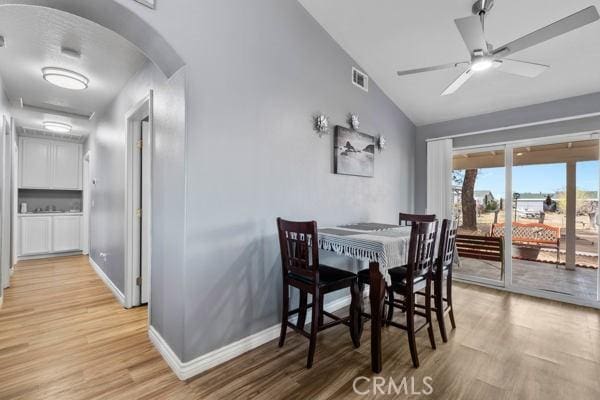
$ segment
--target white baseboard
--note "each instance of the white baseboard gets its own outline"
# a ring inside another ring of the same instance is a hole
[[[111,291],[117,300],[121,305],[125,306],[125,297],[123,293],[118,289],[105,273],[91,257],[89,257],[89,263],[97,274],[105,284]]]
[[[186,362],[182,362],[154,327],[150,326],[148,333],[151,341],[180,380],[186,380],[258,347],[279,337],[281,324],[277,324],[259,332]],[[326,304],[324,309],[329,312],[333,312],[341,308],[349,305],[351,301],[351,296],[346,296]],[[311,316],[307,315],[306,323],[310,323]]]

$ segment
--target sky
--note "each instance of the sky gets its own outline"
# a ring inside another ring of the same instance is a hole
[[[515,166],[513,169],[513,192],[530,192],[534,193],[541,192],[546,194],[553,193],[566,187],[566,164],[562,163],[560,164],[550,164],[523,166]],[[477,177],[475,190],[490,190],[495,198],[504,198],[505,186],[505,168],[487,168],[485,169],[480,169]],[[586,191],[593,191],[598,190],[599,180],[599,167],[597,161],[577,162],[577,188]]]

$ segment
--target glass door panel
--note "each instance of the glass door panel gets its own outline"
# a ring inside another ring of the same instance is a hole
[[[506,204],[505,187],[505,159],[504,146],[468,151],[461,150],[455,152],[453,156],[453,203],[454,217],[459,219],[459,240],[458,248],[460,256],[460,264],[455,269],[456,277],[496,285],[503,285],[505,264],[502,260],[503,251],[501,242],[493,238],[491,234],[493,227],[501,227],[504,223],[505,210],[510,210],[510,202]]]
[[[586,140],[524,147],[517,147],[513,151],[512,188],[511,208],[512,212],[512,285],[527,289],[537,290],[589,300],[596,300],[598,293],[598,228],[596,224],[596,217],[598,210],[598,187],[599,183],[598,140]]]

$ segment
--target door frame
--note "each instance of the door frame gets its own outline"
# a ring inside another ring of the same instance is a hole
[[[542,290],[529,288],[518,285],[512,284],[512,213],[505,214],[505,273],[502,281],[496,281],[488,279],[454,274],[456,280],[513,292],[557,301],[600,309],[600,267],[596,272],[597,294],[596,300],[585,299]],[[513,155],[513,148],[549,144],[563,143],[586,140],[600,140],[600,134],[596,131],[550,136],[541,138],[499,142],[486,145],[478,145],[453,148],[453,154],[480,149],[485,150],[500,146],[504,148],[505,156],[505,195],[506,199],[512,199],[513,193],[512,189]],[[598,234],[598,253],[600,256],[600,228]],[[600,170],[600,153],[599,155],[598,167]],[[600,194],[600,180],[597,187]]]
[[[140,132],[141,121],[145,118],[149,117],[148,143],[142,144],[149,147],[150,167],[150,187],[147,193],[152,193],[151,183],[153,174],[152,170],[154,147],[153,112],[153,92],[151,89],[149,94],[132,107],[126,115],[127,134],[126,138],[125,199],[125,236],[126,240],[125,257],[125,308],[140,306],[140,297],[141,286],[136,285],[136,281],[139,276],[140,252],[135,243],[141,243],[140,232],[140,219],[136,214],[136,199],[140,196],[135,190],[137,180],[141,180],[140,167],[139,158],[136,158],[137,138]],[[145,253],[148,264],[148,276],[143,278],[151,282],[152,226],[151,222],[152,208],[151,195],[142,200],[146,210],[143,214],[144,222],[148,226],[146,240],[147,246],[142,249]],[[148,285],[148,305],[150,305],[151,291],[151,285]]]
[[[89,255],[91,244],[91,156],[91,150],[88,150],[83,157],[83,197],[82,201],[83,219],[83,229],[82,246],[84,255]]]

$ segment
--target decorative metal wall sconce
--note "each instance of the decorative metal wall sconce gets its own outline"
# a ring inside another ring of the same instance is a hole
[[[328,117],[321,113],[315,115],[313,119],[314,127],[313,125],[314,130],[318,133],[320,137],[324,134],[327,134],[329,130],[329,122]]]
[[[386,139],[382,136],[380,135],[378,138],[377,142],[378,148],[380,152],[384,150],[385,150],[386,144]]]
[[[348,116],[348,123],[352,128],[354,130],[358,130],[360,126],[360,123],[358,115],[350,113]]]

